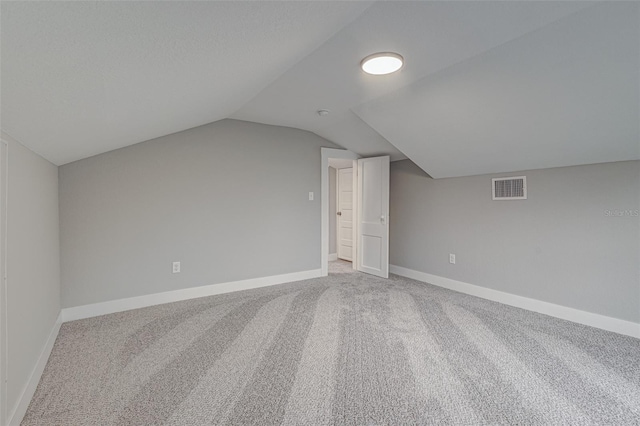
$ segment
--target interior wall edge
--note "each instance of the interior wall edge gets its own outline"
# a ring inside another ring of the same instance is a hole
[[[7,425],[19,425],[24,417],[35,392],[55,343],[62,323],[62,312],[60,312],[46,342],[41,352],[37,362],[33,369],[29,379],[26,384],[21,393],[16,406],[9,410],[8,420]]]
[[[7,148],[3,166],[7,167],[3,174],[5,190],[4,232],[6,240],[3,246],[5,267],[4,275],[6,298],[2,307],[4,328],[2,361],[6,369],[3,373],[5,385],[2,390],[3,406],[1,424],[19,424],[27,409],[41,377],[56,339],[61,324],[60,285],[58,178],[58,167],[30,149],[1,128],[0,139]]]

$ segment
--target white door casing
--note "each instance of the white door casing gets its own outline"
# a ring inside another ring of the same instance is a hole
[[[359,159],[358,155],[348,150],[322,147],[321,150],[321,176],[320,180],[321,190],[321,245],[320,256],[321,276],[328,276],[329,238],[329,164],[331,159],[354,160]],[[354,203],[354,209],[357,207],[357,203]],[[356,169],[354,165],[354,174]]]
[[[353,261],[353,168],[338,169],[337,184],[338,207],[337,212],[338,216],[337,225],[337,252],[338,258],[349,261]]]
[[[358,217],[357,226],[357,270],[384,278],[388,278],[389,262],[389,225],[388,221],[389,209],[389,176],[390,156],[358,159],[357,184],[358,201],[357,206]]]

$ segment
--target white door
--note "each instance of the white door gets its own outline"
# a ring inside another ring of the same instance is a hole
[[[353,168],[344,168],[338,169],[337,174],[338,197],[337,206],[338,206],[337,213],[337,245],[338,243],[337,254],[338,258],[349,261],[353,260]]]
[[[389,156],[360,159],[357,160],[358,164],[357,176],[358,184],[358,198],[357,209],[358,213],[357,234],[357,268],[360,271],[388,279],[389,259],[388,261],[389,230],[388,218],[389,210],[389,170],[390,160]]]

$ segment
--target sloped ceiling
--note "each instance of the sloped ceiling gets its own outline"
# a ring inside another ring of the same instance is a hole
[[[1,124],[3,130],[57,165],[226,118],[272,81],[319,46],[370,5],[365,2],[182,2],[178,1],[122,2],[117,1],[47,2],[1,2]]]
[[[637,3],[614,3],[596,6],[567,17],[468,60],[416,81],[398,90],[355,108],[356,114],[433,177],[438,178],[640,159],[640,29]]]
[[[57,165],[228,117],[309,130],[364,156],[387,154],[394,160],[408,157],[435,178],[640,158],[640,71],[640,6],[636,3],[621,3],[511,1],[504,2],[1,2],[2,92],[0,116],[2,129]],[[366,55],[381,51],[397,51],[407,59],[403,71],[387,76],[369,76],[360,71],[359,62]],[[331,110],[326,118],[316,115],[318,108]]]
[[[352,110],[362,103],[396,91],[417,80],[468,59],[588,6],[584,3],[564,2],[419,2],[379,2],[374,4],[357,19],[285,73],[235,113],[231,117],[250,121],[304,128],[362,155],[390,154],[393,161],[406,158],[396,140],[392,140],[376,131],[371,120],[362,122]],[[369,54],[382,51],[398,52],[405,57],[406,64],[401,72],[386,76],[373,76],[363,73],[359,67],[360,60]],[[401,114],[392,114],[397,127],[403,126],[405,119]],[[326,117],[318,117],[314,112],[319,109],[327,109],[332,112]]]

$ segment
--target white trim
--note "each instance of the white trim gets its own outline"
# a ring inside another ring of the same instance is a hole
[[[329,262],[333,261],[337,261],[338,259],[337,253],[330,253],[328,256],[328,260]]]
[[[329,158],[350,159],[355,160],[360,157],[356,154],[347,150],[321,147],[321,252],[321,276],[328,276],[328,261],[329,239],[329,203],[329,175],[328,171],[329,163]]]
[[[352,209],[352,268],[354,271],[358,271],[360,266],[359,263],[359,246],[358,242],[359,220],[359,200],[361,199],[359,185],[359,173],[358,160],[354,160],[353,165],[352,200],[353,198]]]
[[[43,348],[37,362],[33,369],[28,381],[20,396],[16,405],[10,413],[8,417],[7,425],[16,425],[20,424],[26,412],[43,373],[57,337],[62,323],[62,313],[60,313],[57,318],[55,323]]]
[[[321,277],[321,269],[311,270],[272,276],[223,283],[190,288],[109,301],[73,307],[62,309],[62,322],[66,322],[135,309],[167,303],[226,293],[263,287],[292,282]]]
[[[640,338],[640,324],[624,320],[584,311],[551,303],[512,294],[479,286],[394,265],[390,265],[390,272],[402,276],[478,297],[490,300],[574,322],[633,337]]]
[[[340,250],[340,222],[341,216],[337,216],[337,212],[340,211],[340,193],[339,170],[341,169],[334,168],[335,172],[335,208],[336,206],[335,230],[334,228],[336,248],[335,259],[333,259],[332,254],[329,254],[329,262],[338,260],[338,253]]]

